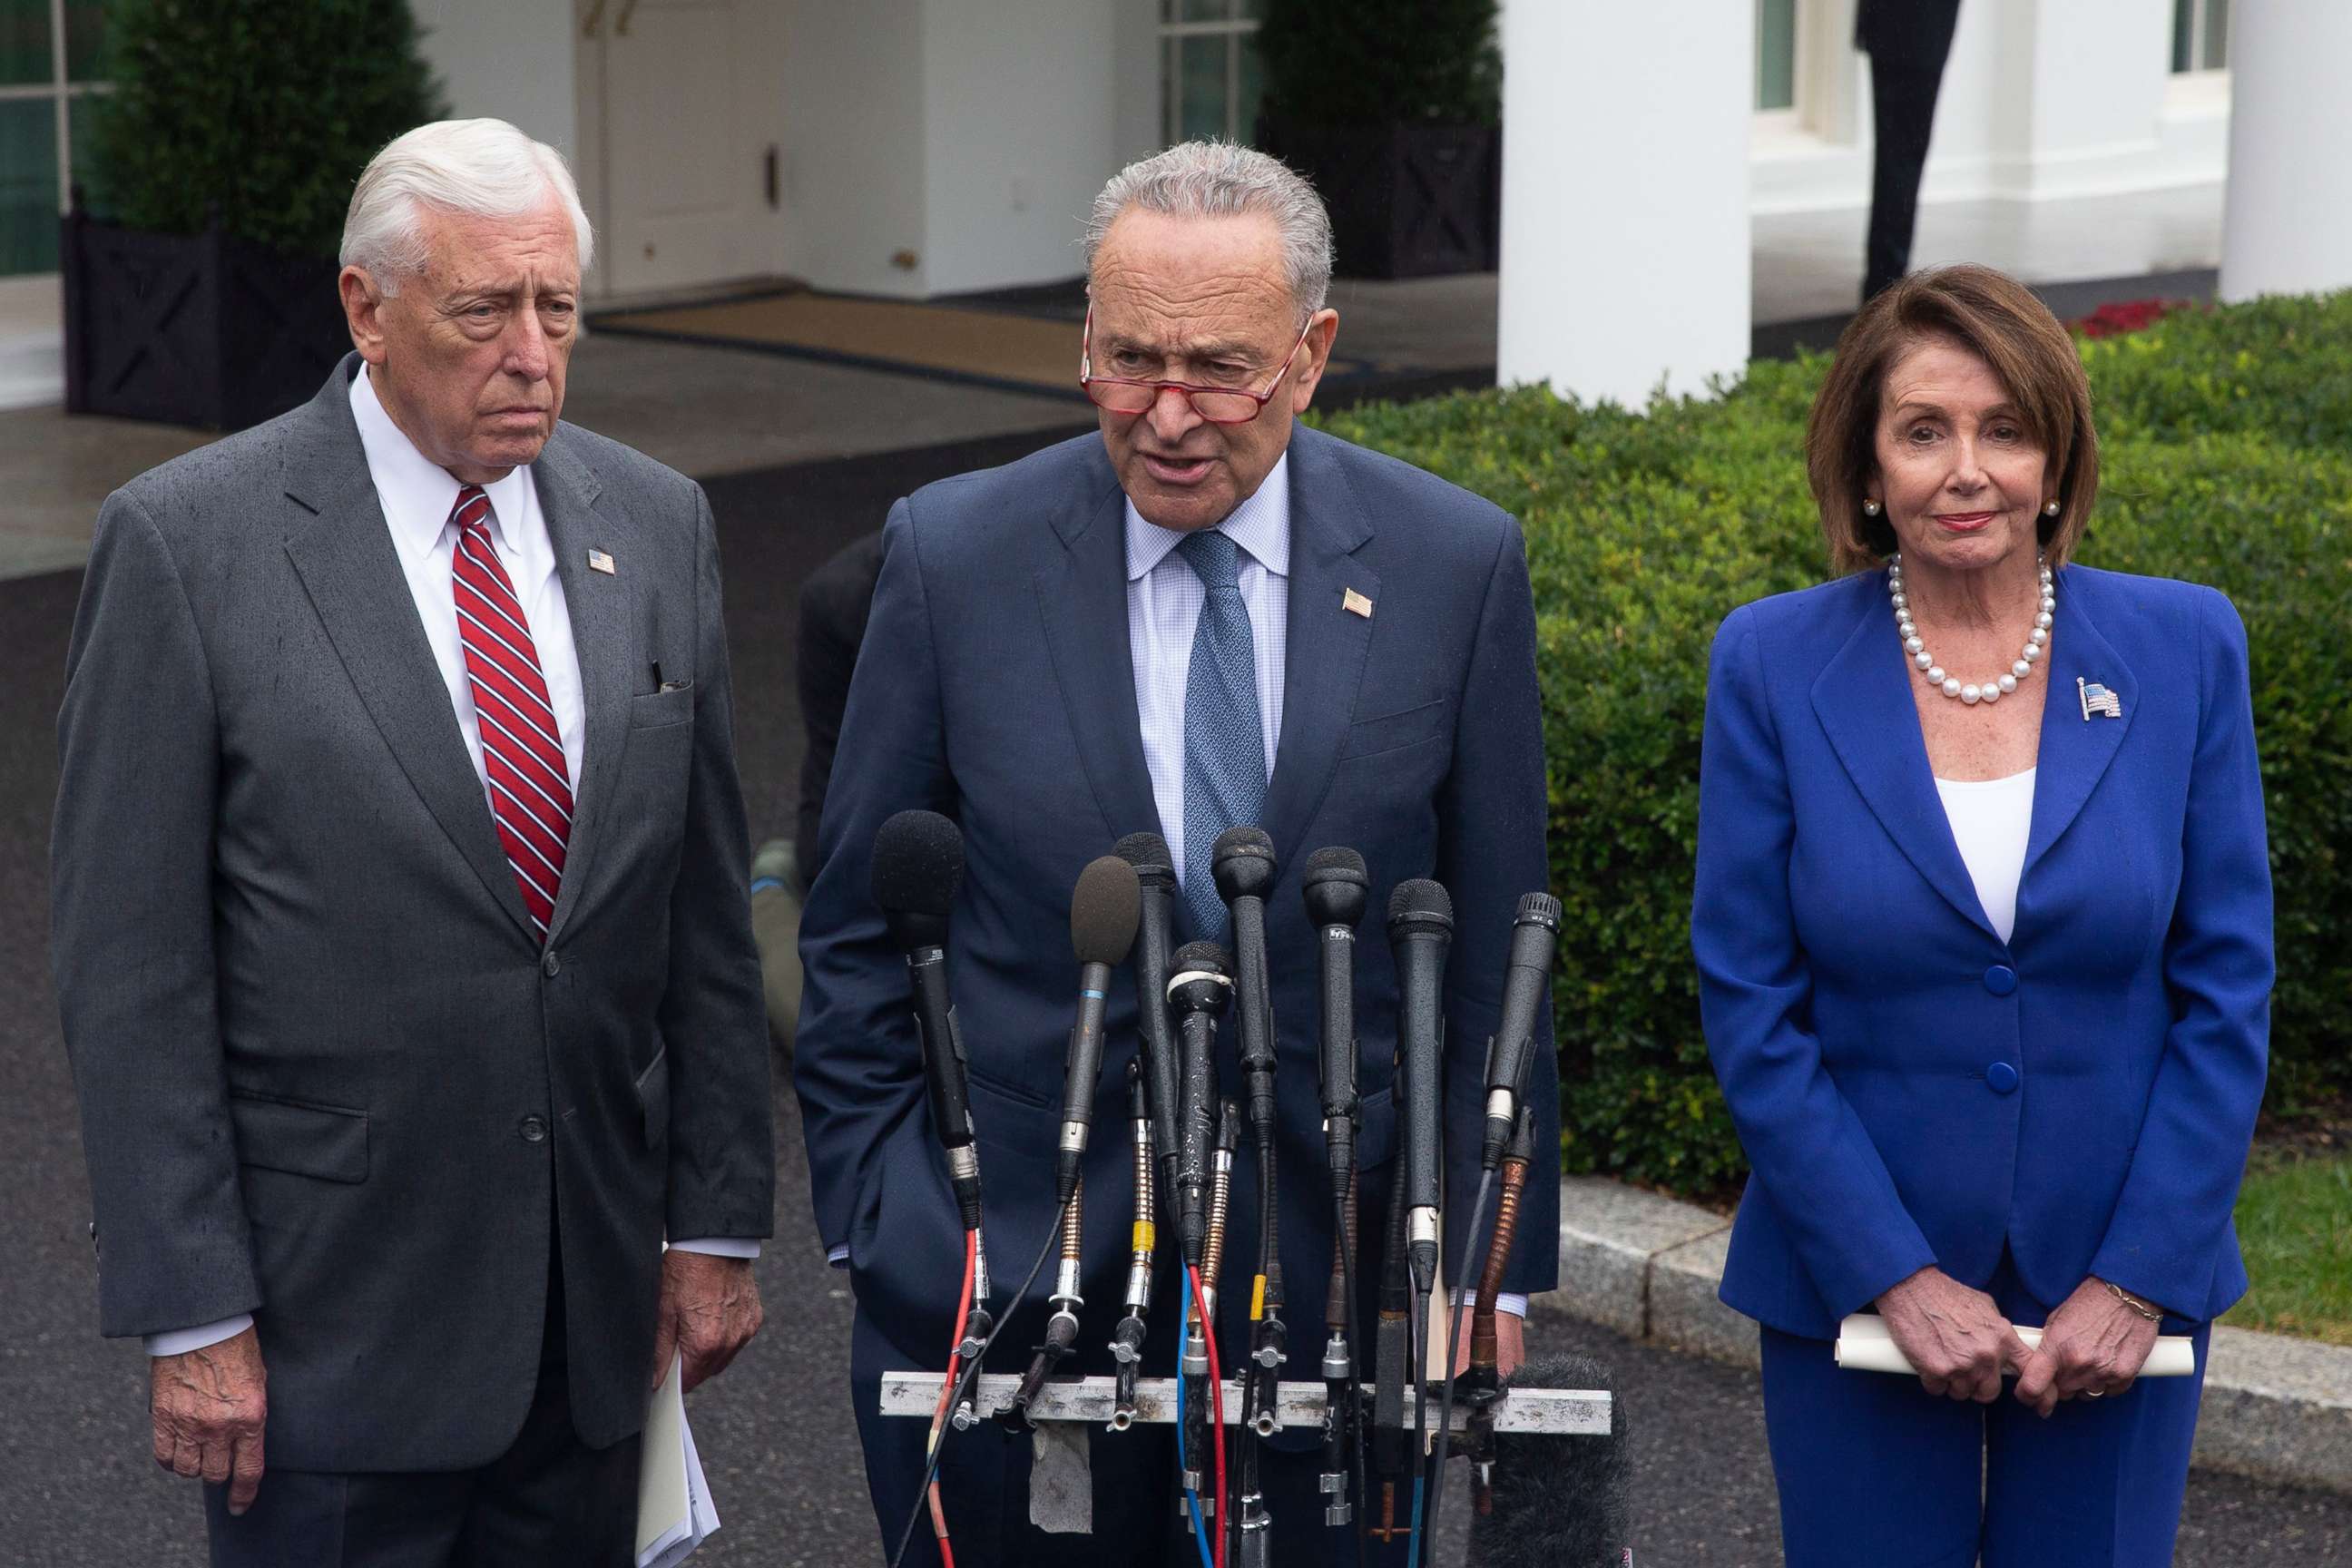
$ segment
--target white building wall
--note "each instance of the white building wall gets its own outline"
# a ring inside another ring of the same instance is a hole
[[[421,49],[443,85],[453,118],[501,118],[562,152],[575,166],[580,163],[573,39],[577,36],[572,0],[410,0],[422,36]]]
[[[925,198],[928,150],[924,133],[929,111],[925,76],[926,0],[782,0],[786,8],[781,80],[788,117],[781,184],[788,223],[782,269],[822,289],[909,297],[929,293]]]
[[[1119,18],[1105,0],[927,0],[923,27],[928,251],[924,271],[930,293],[952,293],[1073,277],[1083,270],[1076,238],[1092,197],[1118,165]]]

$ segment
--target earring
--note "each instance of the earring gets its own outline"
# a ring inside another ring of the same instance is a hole
[[[2055,498],[2046,502],[2042,509],[2043,514],[2047,517],[2054,519],[2059,516],[2062,510],[2062,503]]]
[[[1866,497],[1862,502],[1862,510],[1864,515],[1872,517],[1879,516],[1882,510],[1881,503],[1875,499]]]

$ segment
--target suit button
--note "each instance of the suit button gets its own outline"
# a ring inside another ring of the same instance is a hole
[[[562,966],[559,958],[553,951],[550,950],[543,956],[541,965],[542,973],[548,978],[552,979],[560,973]]]
[[[1997,964],[1989,968],[1982,976],[1985,988],[1993,995],[2005,997],[2012,994],[2017,987],[2017,974],[2008,965]]]
[[[2014,1091],[2020,1081],[2020,1075],[2012,1065],[2004,1061],[1995,1061],[1987,1068],[1985,1077],[1989,1088],[1997,1094],[2007,1095]]]
[[[518,1127],[519,1134],[525,1142],[535,1144],[544,1141],[548,1133],[548,1124],[543,1119],[536,1115],[527,1115],[520,1121]]]

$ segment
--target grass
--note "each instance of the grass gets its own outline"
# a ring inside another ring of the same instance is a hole
[[[2258,1145],[2236,1205],[2236,1224],[2252,1283],[2248,1295],[2221,1320],[2231,1325],[2352,1345],[2352,1154],[2287,1150]]]

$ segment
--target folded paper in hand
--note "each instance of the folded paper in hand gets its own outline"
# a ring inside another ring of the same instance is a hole
[[[1914,1370],[1895,1342],[1883,1317],[1866,1312],[1843,1319],[1834,1350],[1836,1364],[1843,1369],[1912,1375]],[[2186,1336],[2159,1336],[2137,1375],[2144,1377],[2189,1376],[2196,1371],[2193,1342]],[[2040,1328],[2018,1326],[2017,1334],[2030,1348],[2039,1350],[2042,1332]]]
[[[675,1356],[670,1370],[652,1396],[644,1430],[637,1521],[635,1563],[638,1568],[674,1568],[720,1527],[683,1406],[680,1359]]]

